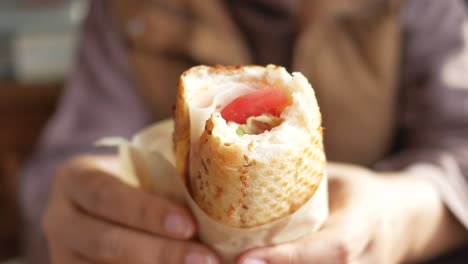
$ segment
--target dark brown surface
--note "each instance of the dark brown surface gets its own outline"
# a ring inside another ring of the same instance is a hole
[[[38,138],[40,131],[48,119],[55,108],[55,104],[59,95],[61,86],[57,84],[53,85],[24,85],[4,84],[0,83],[0,119],[2,123],[0,131],[0,153],[4,154],[12,151],[22,159],[30,152]]]
[[[0,261],[6,258],[13,256],[18,253],[20,216],[18,206],[17,192],[18,180],[18,172],[21,165],[32,151],[45,124],[54,111],[61,89],[61,84],[35,85],[20,85],[12,83],[0,83],[0,199]]]
[[[468,262],[468,243],[467,245],[441,256],[429,261],[421,263],[419,264],[467,264]]]

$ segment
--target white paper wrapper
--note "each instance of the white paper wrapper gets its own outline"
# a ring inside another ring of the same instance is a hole
[[[249,249],[257,247],[283,243],[296,240],[319,229],[328,216],[328,194],[326,173],[322,178],[321,182],[316,192],[311,199],[292,215],[267,224],[252,228],[235,228],[218,223],[198,207],[183,184],[176,172],[172,142],[173,120],[168,120],[156,124],[135,135],[131,142],[118,138],[106,138],[97,143],[100,145],[115,146],[119,147],[119,155],[124,171],[121,180],[132,186],[139,187],[177,201],[185,203],[192,211],[197,221],[200,239],[212,248],[216,250],[226,263],[233,263],[238,255]]]

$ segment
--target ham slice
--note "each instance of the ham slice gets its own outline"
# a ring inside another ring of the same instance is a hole
[[[217,221],[228,226],[245,228],[259,226],[290,215],[311,199],[325,175],[325,157],[322,140],[321,117],[313,89],[303,75],[299,73],[290,74],[283,68],[270,65],[266,67],[255,66],[235,67],[217,67],[197,66],[184,73],[181,77],[175,113],[175,126],[174,141],[178,174],[183,178],[194,200],[203,211]],[[270,115],[248,118],[245,125],[226,121],[221,114],[222,109],[238,97],[263,89],[265,84],[284,89],[291,103],[277,116]],[[239,128],[253,130],[241,136],[237,133]]]

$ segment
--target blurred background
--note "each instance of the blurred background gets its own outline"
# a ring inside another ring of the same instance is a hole
[[[88,4],[86,0],[0,0],[0,143],[0,263],[17,263],[11,259],[18,259],[20,255],[19,239],[21,218],[19,213],[17,197],[18,171],[24,161],[31,152],[46,122],[52,115],[68,74],[72,68],[80,26],[86,13]]]

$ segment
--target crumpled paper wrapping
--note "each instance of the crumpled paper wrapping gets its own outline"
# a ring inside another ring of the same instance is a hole
[[[172,140],[173,126],[173,120],[167,120],[158,123],[142,131],[134,136],[131,142],[121,138],[106,138],[99,141],[98,145],[113,146],[118,147],[120,160],[124,171],[120,176],[122,181],[132,186],[137,187],[185,204],[190,208],[198,224],[198,234],[201,240],[216,251],[223,259],[223,263],[234,263],[237,256],[249,249],[288,242],[296,240],[319,229],[328,216],[328,194],[326,173],[322,178],[321,182],[316,192],[310,200],[294,213],[289,216],[264,225],[252,228],[235,228],[219,223],[199,208],[190,195],[176,171]]]

